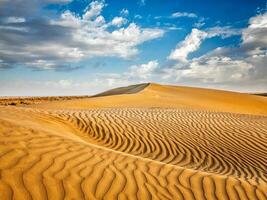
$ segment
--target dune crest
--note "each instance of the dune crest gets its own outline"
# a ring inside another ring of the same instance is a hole
[[[149,83],[142,83],[144,84],[130,85],[131,86],[117,88],[106,91],[92,96],[93,97],[99,97],[108,96],[119,95],[130,94],[134,94],[140,92],[150,85]]]

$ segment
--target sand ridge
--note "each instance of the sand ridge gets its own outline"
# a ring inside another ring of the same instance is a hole
[[[136,93],[126,94],[118,94],[114,95],[93,97],[81,99],[76,99],[58,102],[51,102],[32,105],[32,107],[40,109],[42,108],[47,109],[78,109],[101,108],[112,108],[116,107],[121,108],[137,107],[142,108],[156,107],[163,108],[189,108],[221,112],[225,112],[245,114],[263,115],[267,115],[267,99],[266,97],[249,94],[210,89],[175,86],[171,86],[155,84],[150,83],[143,88],[144,89]]]
[[[110,96],[117,95],[134,94],[140,92],[145,89],[145,88],[149,86],[149,83],[142,83],[144,84],[130,85],[131,86],[117,88],[106,91],[92,96],[90,97],[97,97]]]
[[[253,105],[246,110],[255,114],[247,114],[228,112],[233,109],[228,102],[221,106],[229,107],[227,112],[212,111],[204,106],[191,106],[161,107],[160,103],[152,101],[150,95],[157,95],[162,99],[167,100],[178,94],[171,90],[181,90],[185,92],[188,88],[173,88],[169,86],[150,85],[141,91],[130,94],[90,98],[90,99],[61,101],[61,106],[56,102],[46,103],[24,107],[6,106],[0,106],[0,189],[1,199],[174,199],[217,199],[221,200],[252,199],[267,200],[267,164],[265,158],[267,154],[267,115],[255,115],[258,111]],[[93,101],[99,100],[105,102],[115,98],[115,106],[110,108],[98,107],[94,108],[86,107]],[[264,100],[248,96],[238,108],[240,112],[248,102],[253,101],[264,110]],[[116,106],[117,97],[135,99],[127,103],[128,107],[120,107]],[[199,91],[203,98],[197,101],[204,101],[206,95],[214,102],[221,103],[211,98],[221,92],[209,94],[210,90]],[[140,105],[141,96],[146,96],[152,105],[158,105],[158,107]],[[229,100],[239,94],[226,94],[230,96],[225,98]],[[185,98],[199,95],[189,93]],[[78,104],[89,101],[85,104]]]

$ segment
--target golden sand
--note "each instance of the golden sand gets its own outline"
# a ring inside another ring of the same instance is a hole
[[[223,112],[230,112],[246,114],[267,115],[267,98],[265,97],[241,93],[217,90],[187,87],[169,86],[164,86],[157,84],[150,84],[145,89],[135,94],[119,95],[115,95],[91,98],[52,102],[34,105],[35,108],[74,109],[103,108],[115,108],[113,107],[124,108],[132,107],[139,108],[149,108],[153,107],[166,108],[189,108]]]
[[[49,102],[21,107],[11,106],[0,106],[0,199],[124,199],[218,199],[222,200],[251,199],[267,200],[267,98],[263,97],[231,92],[196,88],[168,86],[150,84],[142,90],[136,93],[127,92],[110,96]]]

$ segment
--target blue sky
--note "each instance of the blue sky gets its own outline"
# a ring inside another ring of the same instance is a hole
[[[245,92],[267,92],[267,25],[266,0],[221,1],[205,0],[200,3],[196,0],[136,0],[95,1],[81,0],[33,0],[29,7],[26,0],[1,0],[0,8],[0,96],[8,96],[35,95],[39,96],[52,95],[76,95],[93,94],[110,88],[144,82],[156,82],[164,84],[182,85],[223,89]]]

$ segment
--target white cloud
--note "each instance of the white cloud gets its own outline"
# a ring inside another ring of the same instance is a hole
[[[54,20],[50,20],[50,24],[53,25],[57,25],[66,27],[77,28],[77,29],[81,27],[81,19],[77,16],[76,16],[68,10],[64,12],[61,15],[59,21],[58,19]]]
[[[127,23],[127,19],[126,19],[122,17],[114,17],[111,23],[111,24],[115,26],[120,27],[125,24]]]
[[[200,28],[204,26],[205,24],[205,22],[196,22],[193,26],[197,28]]]
[[[208,38],[210,38],[218,36],[222,37],[223,39],[236,35],[240,35],[241,33],[240,29],[235,29],[229,26],[220,27],[218,26],[214,26],[216,27],[209,28],[205,31],[208,33]]]
[[[200,47],[201,43],[208,35],[206,32],[198,30],[199,29],[192,29],[192,32],[186,37],[184,41],[180,42],[177,46],[175,50],[172,51],[168,58],[172,60],[175,60],[183,62],[187,62],[187,58],[188,54],[195,51]]]
[[[50,61],[42,60],[35,60],[37,61],[26,63],[26,64],[31,67],[37,69],[53,69],[57,67],[56,64],[56,63]]]
[[[4,30],[15,31],[21,32],[24,33],[22,32],[26,33],[30,31],[29,30],[27,27],[22,27],[10,26],[4,25],[6,26],[0,25],[0,29]]]
[[[7,67],[8,63],[11,65],[21,64],[40,69],[49,69],[64,68],[70,64],[86,59],[103,56],[113,56],[128,59],[138,54],[138,45],[150,40],[164,36],[164,30],[157,28],[143,28],[131,22],[127,27],[121,27],[127,20],[121,17],[116,17],[110,22],[106,22],[105,18],[101,15],[102,11],[105,6],[104,1],[92,1],[82,15],[78,15],[68,10],[62,13],[59,18],[52,19],[48,21],[40,20],[40,24],[29,21],[27,26],[5,25],[0,25],[0,43],[2,38],[6,38],[0,50],[1,59],[5,61],[0,66],[0,68]],[[25,31],[31,32],[31,34],[24,34]],[[112,24],[115,28],[108,29]],[[10,34],[11,29],[14,33]],[[26,30],[18,32],[18,30]]]
[[[189,17],[187,18],[197,18],[197,15],[195,13],[181,12],[176,12],[172,14],[171,17],[172,18]]]
[[[70,87],[72,85],[73,81],[71,80],[63,80],[65,79],[61,80],[58,82],[61,87]]]
[[[21,17],[16,17],[10,16],[12,17],[7,17],[5,21],[5,23],[22,23],[26,21],[25,18]]]
[[[124,86],[134,84],[146,82],[153,82],[157,80],[155,78],[159,75],[155,72],[159,69],[160,69],[159,64],[157,60],[151,60],[146,63],[135,65],[130,66],[125,72],[121,73],[107,73],[95,74],[95,78],[93,82],[97,82],[101,85],[105,85],[105,87],[103,90],[109,89],[111,88]],[[104,83],[106,84],[101,84]]]
[[[154,61],[149,61],[149,62],[145,64],[137,65],[130,66],[128,72],[127,71],[128,76],[136,78],[145,79],[149,78],[153,73],[157,69],[159,68],[159,64],[157,60],[152,60]]]
[[[128,75],[125,74],[127,73],[118,74],[120,73],[103,73],[99,74],[95,74],[95,78],[94,82],[96,82],[106,88],[101,91],[112,88],[117,87],[124,86],[132,84],[134,84],[134,82],[131,82],[129,79]],[[105,84],[102,83],[107,83],[106,86],[104,86]]]
[[[86,20],[92,19],[92,18],[97,16],[100,15],[101,12],[105,5],[103,1],[92,1],[89,5],[85,10],[85,12],[83,16],[83,19]]]
[[[151,28],[142,29],[134,23],[132,23],[126,28],[122,28],[112,32],[113,37],[118,40],[125,41],[131,41],[132,43],[139,44],[145,41],[150,39],[154,39],[162,36],[164,32],[160,29],[149,29]]]
[[[256,51],[258,55],[261,52],[266,52],[267,44],[267,12],[263,14],[253,17],[249,20],[249,24],[248,28],[244,29],[242,33],[242,47],[245,48],[248,54],[255,54]]]
[[[243,91],[267,91],[267,70],[266,66],[267,62],[267,35],[267,13],[266,13],[250,18],[248,27],[242,30],[234,29],[230,27],[215,27],[204,30],[206,31],[197,31],[193,29],[191,34],[188,35],[185,40],[179,43],[174,51],[172,51],[169,57],[177,61],[172,67],[161,70],[163,75],[167,80],[171,80],[175,79],[175,83],[186,83],[190,85],[213,87],[219,87],[222,89],[231,89]],[[188,53],[198,50],[202,41],[207,38],[218,36],[224,38],[239,34],[241,34],[242,38],[242,42],[236,47],[220,47],[200,57],[187,60]]]
[[[88,80],[79,80],[65,79],[57,80],[35,81],[22,81],[18,80],[14,81],[15,80],[9,81],[0,81],[0,87],[1,95],[4,96],[53,96],[72,95],[70,96],[77,95],[91,95],[119,86],[124,86],[129,84],[128,82],[116,81],[112,85],[103,84],[105,80],[100,78],[88,77]]]
[[[196,22],[193,26],[197,28],[200,28],[206,24],[205,21],[206,19],[204,17],[200,17],[198,20],[198,22]]]
[[[197,14],[193,13],[185,12],[176,12],[174,13],[173,13],[169,16],[155,16],[154,19],[159,20],[157,19],[162,19],[166,18],[168,19],[183,18],[198,18]],[[198,20],[199,22],[203,22],[204,20],[203,16],[202,18],[201,16]]]
[[[255,16],[251,18],[250,17],[249,24],[249,28],[248,26],[247,30],[250,29],[254,29],[258,28],[262,29],[263,28],[267,28],[267,11],[266,13]]]
[[[236,29],[232,29],[231,27],[227,26],[225,27],[213,27],[208,29],[204,31],[194,28],[188,36],[181,42],[175,47],[177,48],[173,50],[169,56],[168,59],[174,60],[182,62],[187,62],[187,58],[189,54],[199,49],[201,44],[205,39],[214,37],[219,36],[223,38],[231,37],[231,36],[240,34],[240,31]]]
[[[216,83],[235,82],[239,83],[239,82],[249,78],[249,72],[252,70],[253,66],[245,61],[239,60],[234,60],[228,57],[204,57],[202,58],[194,59],[190,64],[188,68],[180,71],[176,78],[186,80],[184,79],[191,80],[189,79],[197,80],[204,83]]]
[[[124,16],[128,16],[129,14],[129,10],[125,8],[123,8],[120,12],[121,15]]]
[[[233,48],[229,48],[225,47],[218,48],[211,52],[212,55],[218,55],[229,56],[236,55],[240,57],[246,58],[258,56],[266,55],[267,51],[266,49],[267,47],[267,35],[266,37],[267,29],[267,11],[266,13],[259,15],[250,18],[248,27],[236,32],[241,34],[241,38],[242,40],[238,47]]]

